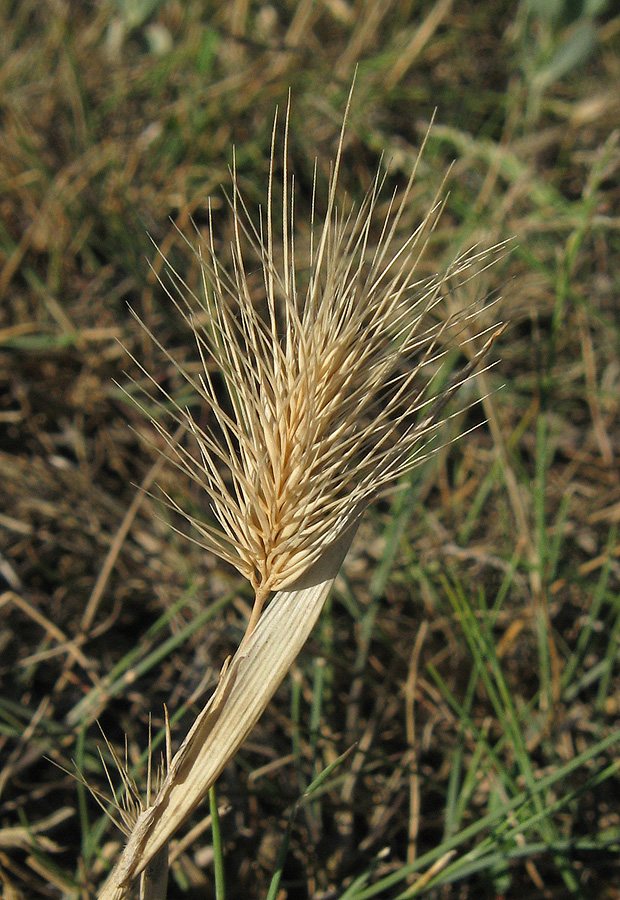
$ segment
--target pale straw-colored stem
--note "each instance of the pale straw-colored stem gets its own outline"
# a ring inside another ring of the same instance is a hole
[[[249,620],[243,638],[239,647],[239,650],[246,645],[249,638],[257,624],[266,601],[269,595],[269,590],[261,586],[256,591],[255,597]]]
[[[132,884],[165,845],[185,819],[203,799],[225,766],[245,741],[306,641],[322,609],[357,527],[357,520],[324,552],[318,561],[294,585],[277,593],[242,646],[224,668],[215,692],[197,719],[171,763],[168,774],[152,803],[138,818],[121,857],[99,895],[99,900],[121,900],[127,896]]]

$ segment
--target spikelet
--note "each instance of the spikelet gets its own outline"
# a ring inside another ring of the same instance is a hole
[[[192,331],[202,363],[202,372],[196,379],[159,344],[212,414],[213,428],[200,426],[198,417],[157,386],[164,398],[150,397],[151,403],[172,407],[174,418],[191,433],[194,448],[174,442],[166,425],[154,420],[174,463],[203,488],[217,522],[216,526],[181,510],[194,527],[197,542],[234,566],[250,581],[261,601],[268,593],[289,586],[318,559],[326,547],[361,514],[365,507],[423,457],[425,444],[440,424],[439,409],[426,381],[419,376],[440,358],[459,317],[439,319],[431,315],[447,285],[467,278],[489,252],[463,254],[439,276],[417,279],[417,267],[443,207],[438,197],[413,234],[403,243],[397,244],[398,229],[416,174],[417,162],[399,201],[394,193],[378,223],[377,204],[385,178],[380,171],[359,207],[340,212],[335,201],[344,140],[344,125],[329,185],[326,211],[318,235],[314,235],[315,205],[305,288],[300,291],[295,252],[294,192],[287,168],[289,105],[285,121],[282,187],[282,246],[276,251],[273,198],[277,115],[273,130],[266,216],[255,227],[241,196],[233,163],[231,204],[233,223],[230,272],[219,260],[210,208],[208,239],[197,253],[202,270],[204,298],[193,296],[176,272],[170,270],[174,290],[167,290]],[[262,269],[262,290],[258,298],[250,284],[244,246]],[[222,373],[226,397],[211,376],[213,365]],[[371,235],[378,229],[379,240],[371,247]]]

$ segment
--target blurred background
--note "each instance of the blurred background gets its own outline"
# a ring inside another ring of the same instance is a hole
[[[319,214],[354,71],[358,69],[340,179],[341,195],[360,201],[382,161],[389,167],[384,198],[405,185],[434,111],[435,119],[400,235],[404,241],[427,210],[450,165],[447,204],[419,272],[438,272],[463,248],[513,239],[508,252],[450,303],[502,296],[492,314],[508,323],[488,371],[468,387],[431,456],[394,497],[369,511],[323,618],[268,712],[218,785],[229,898],[266,898],[284,837],[288,838],[279,898],[620,898],[619,670],[620,372],[620,12],[612,0],[487,0],[287,0],[264,2],[4,0],[0,12],[0,892],[5,900],[94,897],[123,840],[76,773],[105,797],[121,787],[112,754],[126,759],[144,790],[150,714],[155,758],[161,749],[164,702],[169,708],[177,747],[224,662],[240,641],[252,598],[247,585],[185,537],[188,527],[154,497],[158,485],[195,516],[210,515],[197,488],[161,462],[161,439],[128,396],[144,378],[132,355],[181,403],[196,404],[171,363],[133,319],[132,307],[159,341],[191,370],[200,364],[191,335],[166,293],[163,254],[198,295],[201,275],[192,248],[208,225],[208,200],[223,257],[232,234],[226,198],[234,146],[240,189],[252,214],[264,207],[274,112],[292,98],[289,147],[300,248],[308,241],[315,160]],[[169,898],[215,897],[209,815],[205,805],[173,843]],[[351,747],[309,802],[297,803],[312,780]]]

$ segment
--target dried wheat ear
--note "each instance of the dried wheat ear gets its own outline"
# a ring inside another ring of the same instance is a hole
[[[293,662],[314,626],[367,505],[396,485],[398,478],[428,456],[429,441],[441,426],[447,401],[473,374],[502,328],[484,325],[484,304],[459,306],[445,299],[497,258],[502,246],[460,254],[446,270],[428,278],[416,275],[444,205],[439,193],[413,233],[402,238],[402,223],[418,167],[417,161],[405,189],[380,203],[386,175],[381,169],[359,207],[338,208],[336,199],[350,100],[349,95],[323,216],[319,216],[315,180],[307,258],[303,265],[296,259],[294,187],[287,165],[290,103],[285,119],[280,211],[276,228],[274,194],[277,115],[274,123],[266,211],[255,223],[241,197],[233,161],[231,206],[233,233],[228,266],[220,260],[210,209],[207,241],[195,253],[202,272],[204,297],[194,296],[173,269],[167,292],[191,330],[202,365],[198,378],[177,362],[144,323],[140,323],[208,409],[211,426],[202,426],[189,408],[179,404],[139,365],[148,385],[144,407],[160,407],[168,419],[151,418],[171,462],[203,488],[212,517],[205,521],[183,511],[171,495],[165,501],[191,521],[195,542],[233,566],[253,585],[255,605],[238,652],[225,664],[216,690],[174,757],[169,758],[159,787],[144,803],[131,782],[132,803],[121,814],[129,842],[100,894],[100,900],[125,898],[135,878],[146,871],[143,895],[151,899],[166,896],[161,871],[168,840],[194,809],[249,734]],[[444,355],[458,345],[469,361],[439,392],[432,387]],[[262,274],[259,293],[249,274],[259,262]],[[173,438],[170,421],[183,428],[188,440]]]

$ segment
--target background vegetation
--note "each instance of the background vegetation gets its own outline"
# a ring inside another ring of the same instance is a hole
[[[285,836],[289,841],[279,888],[289,898],[620,898],[619,669],[620,237],[620,17],[613,3],[568,0],[468,3],[463,0],[285,0],[274,2],[16,0],[0,4],[0,892],[5,899],[94,897],[122,839],[72,772],[75,764],[96,789],[110,793],[98,750],[118,783],[98,725],[144,785],[150,713],[157,746],[167,703],[180,741],[223,661],[242,635],[251,597],[244,584],[169,526],[170,513],[135,486],[156,481],[185,507],[205,516],[204,499],[159,460],[154,433],[116,383],[135,371],[120,341],[169,389],[181,390],[173,369],[135,324],[129,305],[188,366],[197,364],[190,337],[156,279],[163,266],[153,241],[196,288],[199,270],[182,238],[204,228],[209,195],[223,247],[231,234],[224,194],[234,144],[241,188],[252,209],[264,200],[273,112],[292,88],[291,165],[295,172],[300,246],[307,235],[314,159],[324,187],[355,65],[359,67],[341,186],[354,198],[365,192],[384,152],[391,186],[404,183],[434,109],[437,114],[404,230],[413,227],[453,160],[447,207],[425,265],[437,269],[467,244],[515,238],[511,253],[484,275],[479,290],[503,296],[500,314],[509,324],[492,367],[464,399],[487,398],[448,424],[442,442],[479,423],[457,444],[440,448],[393,498],[367,515],[329,606],[291,677],[217,787],[228,897],[265,898]],[[214,897],[210,818],[205,804],[173,847],[170,898]],[[351,747],[310,797],[295,806],[315,777]]]

